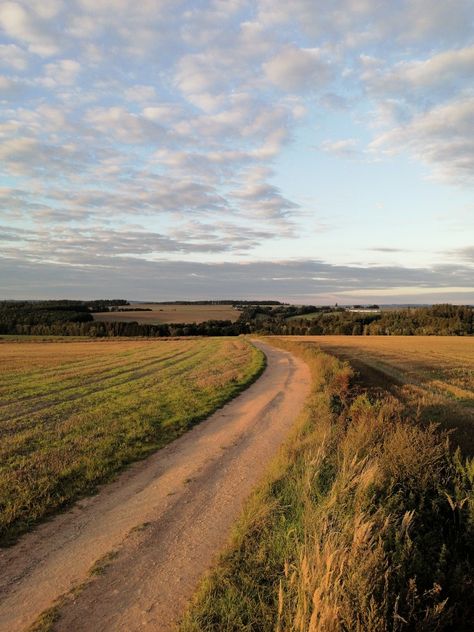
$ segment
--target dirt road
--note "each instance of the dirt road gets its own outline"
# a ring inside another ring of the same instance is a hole
[[[63,595],[82,585],[82,589],[62,604],[54,630],[71,632],[167,631],[173,628],[202,575],[209,567],[228,539],[230,530],[241,510],[243,502],[264,472],[267,465],[288,433],[309,391],[309,370],[302,361],[285,352],[257,342],[267,355],[268,365],[263,375],[245,392],[173,443],[129,469],[95,496],[79,502],[68,512],[57,516],[21,539],[17,545],[0,553],[0,632],[24,631]],[[90,577],[94,564],[99,572]]]

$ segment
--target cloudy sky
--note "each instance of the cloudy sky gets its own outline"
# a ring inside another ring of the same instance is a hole
[[[333,0],[194,0],[0,0],[0,298],[115,297],[156,300],[187,298],[275,298],[307,303],[414,302],[474,303],[474,5],[472,0]]]

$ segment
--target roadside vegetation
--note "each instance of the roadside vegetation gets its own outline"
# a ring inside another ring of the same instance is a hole
[[[93,492],[98,484],[108,480],[125,465],[143,457],[174,439],[229,400],[259,375],[264,365],[263,354],[243,339],[216,338],[160,341],[114,340],[71,342],[0,342],[0,544],[6,545],[36,522],[81,496]]]
[[[423,426],[408,419],[403,404],[389,394],[379,397],[350,388],[353,376],[350,365],[320,351],[314,343],[271,340],[275,344],[302,356],[312,368],[313,392],[298,427],[265,482],[250,499],[227,552],[201,586],[180,628],[181,632],[269,631],[290,632],[363,632],[462,631],[473,630],[474,616],[472,593],[474,586],[474,461],[465,460],[460,451],[452,452],[447,435],[431,425]]]

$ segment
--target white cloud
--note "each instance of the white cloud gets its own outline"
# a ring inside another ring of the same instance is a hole
[[[279,186],[287,159],[317,144],[323,151],[348,158],[363,154],[362,138],[376,136],[371,148],[381,158],[385,152],[405,152],[428,166],[435,176],[471,186],[473,182],[473,91],[472,0],[438,3],[427,0],[336,0],[332,2],[265,0],[211,0],[197,4],[187,0],[9,0],[0,3],[0,101],[0,169],[16,185],[1,192],[1,207],[24,224],[35,221],[45,232],[60,229],[77,264],[103,240],[110,261],[129,252],[144,258],[152,252],[217,252],[222,241],[222,252],[239,252],[239,229],[247,252],[270,239],[272,232],[280,237],[297,236],[295,226],[305,226],[297,199],[286,192],[298,190],[285,173],[285,187]],[[307,183],[309,198],[321,204],[318,177]],[[279,158],[296,138],[295,151],[279,162]],[[38,239],[25,246],[40,257]],[[71,225],[83,229],[79,240],[74,242]],[[307,211],[307,225],[314,226],[314,211]],[[130,217],[144,224],[142,228],[130,227]],[[114,224],[108,237],[98,229]],[[134,239],[127,240],[121,229],[126,226]],[[268,278],[289,276],[282,270]]]
[[[168,124],[175,121],[183,115],[181,108],[171,104],[160,104],[145,107],[142,113],[145,118],[159,124]]]
[[[117,106],[108,108],[100,107],[91,109],[86,113],[84,118],[85,122],[97,131],[105,135],[110,138],[114,138],[122,142],[130,144],[139,143],[154,143],[163,138],[165,131],[162,127],[150,120],[135,114],[129,112],[124,108]]]
[[[41,15],[34,11],[28,9],[16,2],[4,2],[0,4],[0,27],[5,31],[7,35],[28,45],[30,51],[39,55],[47,57],[59,53],[59,44],[52,35],[47,22],[43,17],[51,17],[51,12]]]
[[[44,68],[44,77],[40,80],[42,84],[47,87],[52,87],[66,85],[74,85],[81,70],[81,66],[78,61],[70,59],[63,59],[53,63],[46,64]]]
[[[448,50],[436,54],[426,59],[405,61],[396,64],[388,70],[380,60],[372,60],[372,64],[365,59],[365,70],[363,78],[370,88],[380,94],[402,96],[409,100],[417,97],[422,99],[439,97],[440,95],[451,96],[454,90],[461,90],[474,82],[474,46],[464,48]]]
[[[0,66],[17,71],[23,71],[27,69],[28,65],[28,54],[18,46],[14,44],[0,44]]]
[[[18,98],[25,89],[25,84],[21,81],[16,80],[9,77],[0,75],[0,102],[13,99]]]
[[[460,45],[472,39],[472,0],[457,0],[453,2],[434,2],[430,0],[380,0],[334,0],[329,3],[322,3],[311,0],[295,0],[288,2],[281,0],[258,0],[258,21],[274,28],[286,27],[295,24],[309,36],[354,49],[363,46],[367,47],[374,43],[380,43],[385,50],[403,45],[422,46],[436,42],[438,46]]]
[[[124,95],[127,100],[138,103],[148,103],[153,102],[156,98],[156,91],[154,86],[148,85],[134,85],[124,91]]]
[[[268,61],[263,64],[264,71],[268,79],[279,88],[288,91],[313,90],[317,89],[328,82],[330,75],[329,65],[322,59],[321,52],[317,49],[299,49],[293,46],[288,46],[282,50]]]
[[[372,149],[378,150],[382,149],[388,152],[400,152],[408,149],[416,158],[434,168],[436,174],[442,179],[457,182],[474,183],[474,96],[458,99],[436,107],[427,112],[416,116],[405,125],[393,129],[380,135],[371,145]]]

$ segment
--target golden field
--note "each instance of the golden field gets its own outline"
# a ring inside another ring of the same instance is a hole
[[[192,424],[207,416],[251,381],[263,367],[263,354],[241,338],[196,338],[175,340],[133,340],[116,339],[88,341],[0,342],[0,541],[6,542],[46,515],[95,488],[97,484],[106,480],[126,464],[150,453],[186,431]]]
[[[388,392],[404,403],[409,413],[424,422],[434,422],[453,432],[452,441],[461,446],[466,455],[474,455],[474,337],[434,336],[307,336],[291,338],[319,347],[343,360],[348,360],[358,375],[361,387],[370,389],[380,396]]]
[[[93,314],[94,320],[105,322],[136,322],[146,324],[154,324],[199,323],[211,320],[228,320],[235,322],[241,313],[231,305],[198,305],[154,304],[143,303],[129,306],[128,309],[133,308],[150,309],[153,311],[119,311]]]

